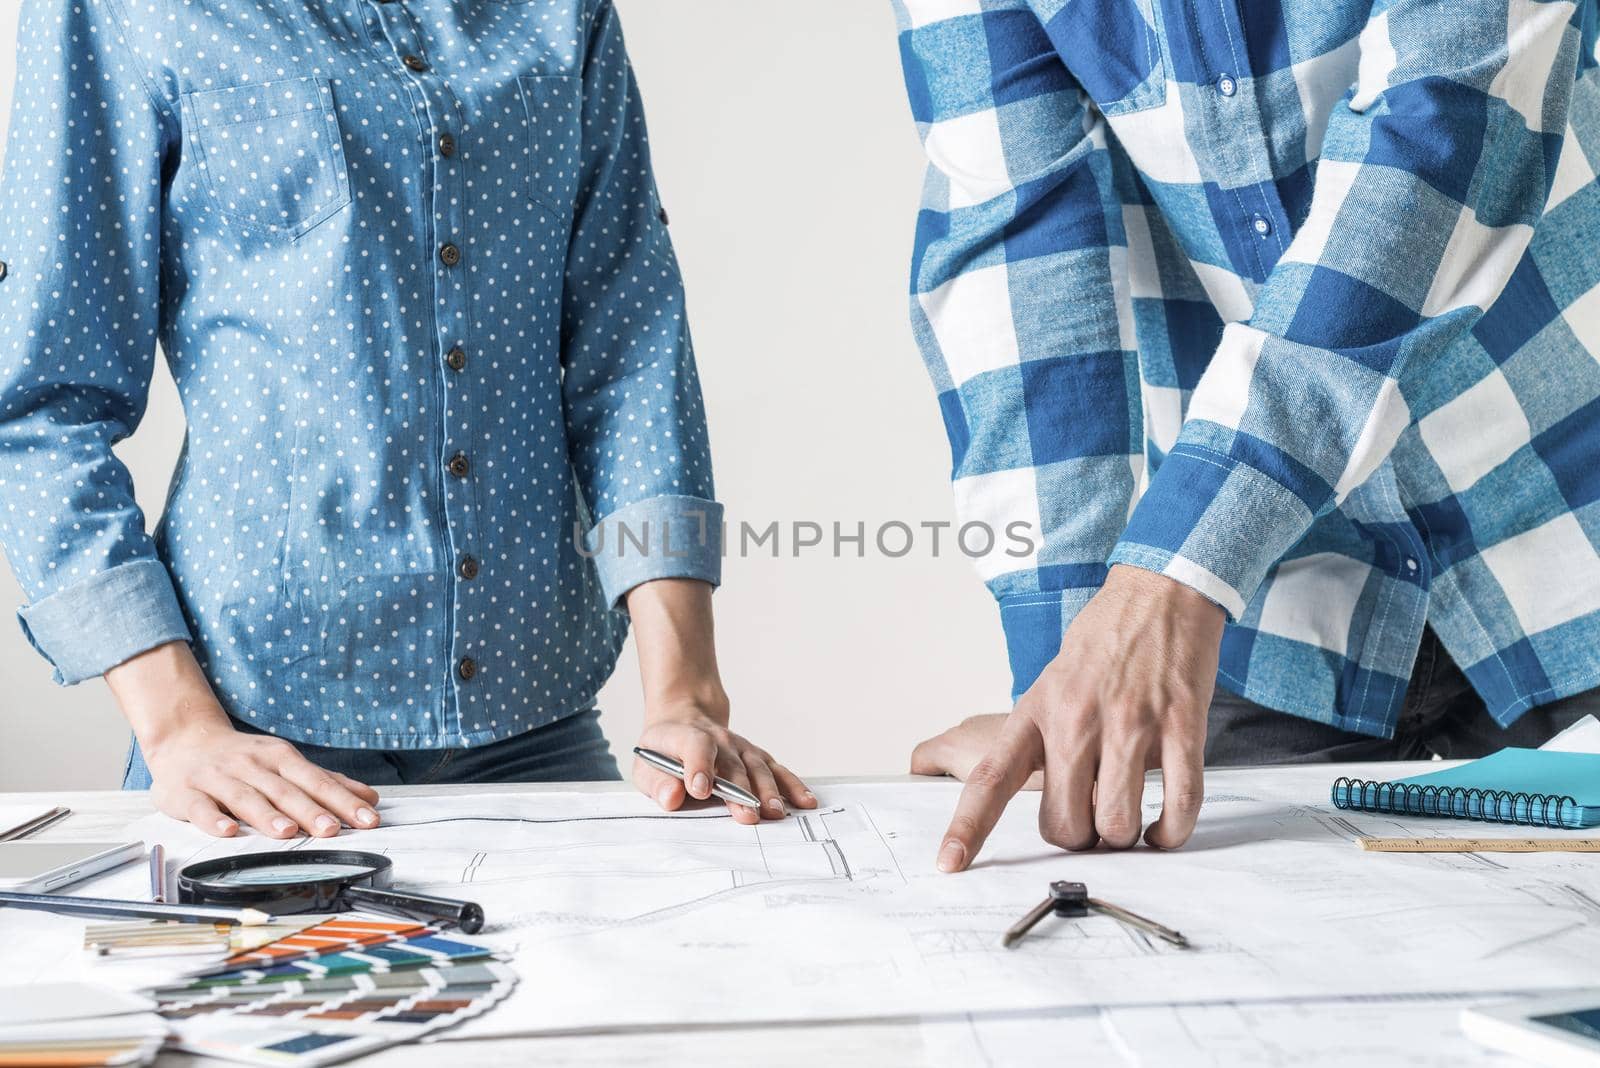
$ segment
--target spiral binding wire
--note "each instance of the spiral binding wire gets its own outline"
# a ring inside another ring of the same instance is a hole
[[[1577,800],[1570,796],[1364,780],[1341,776],[1332,784],[1332,804],[1341,809],[1455,818],[1562,829],[1568,808],[1578,809]]]

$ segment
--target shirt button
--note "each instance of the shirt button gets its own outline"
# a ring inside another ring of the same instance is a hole
[[[459,346],[454,346],[446,353],[446,361],[448,366],[455,371],[460,371],[464,369],[467,361],[467,356],[463,349]]]
[[[480,571],[479,563],[475,557],[469,555],[462,558],[459,565],[459,573],[462,578],[469,581],[476,579]]]
[[[453,244],[447,243],[440,247],[439,255],[441,262],[448,267],[452,267],[460,263],[461,253],[458,247]]]
[[[1232,97],[1235,93],[1237,89],[1237,84],[1234,78],[1230,74],[1224,73],[1218,77],[1216,84],[1217,89],[1224,97]]]
[[[1257,213],[1251,216],[1251,227],[1258,236],[1265,237],[1271,234],[1273,229],[1271,221],[1265,216],[1259,213]]]
[[[457,672],[460,678],[464,681],[471,681],[476,675],[478,671],[478,666],[475,660],[470,657],[462,657],[458,663],[457,668]]]
[[[449,460],[447,467],[449,473],[458,478],[466,478],[470,472],[470,461],[464,453],[458,452]]]
[[[446,158],[450,158],[454,156],[456,151],[456,142],[453,136],[449,133],[445,133],[440,135],[438,142],[439,153]]]
[[[9,268],[5,261],[0,261],[0,281],[4,281],[8,274]]]
[[[428,70],[428,65],[425,60],[415,55],[405,55],[402,60],[403,64],[412,71],[420,73]]]
[[[662,225],[670,225],[669,215],[664,207],[660,207],[658,210],[658,218]]]

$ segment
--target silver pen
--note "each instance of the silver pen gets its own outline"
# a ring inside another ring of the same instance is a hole
[[[759,799],[739,786],[720,777],[713,777],[712,795],[733,803],[760,810],[761,806]],[[633,752],[641,759],[662,771],[681,780],[686,780],[686,774],[683,766],[679,761],[653,750],[635,746]]]

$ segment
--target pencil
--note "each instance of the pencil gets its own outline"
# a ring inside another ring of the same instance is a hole
[[[15,840],[30,836],[52,825],[69,815],[71,810],[64,806],[59,806],[0,835],[0,842]]]
[[[266,913],[252,908],[236,909],[212,906],[167,904],[44,894],[0,892],[0,906],[68,915],[82,915],[144,918],[195,923],[221,923],[242,926],[258,926],[271,922],[272,917]]]

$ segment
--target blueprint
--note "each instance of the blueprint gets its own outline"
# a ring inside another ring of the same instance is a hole
[[[1478,994],[1592,985],[1600,950],[1600,866],[1581,854],[1373,854],[1355,848],[1359,835],[1482,834],[1482,825],[1339,812],[1327,804],[1327,772],[1308,768],[1303,775],[1211,772],[1201,825],[1185,850],[1066,855],[1042,843],[1036,831],[1036,793],[1015,800],[973,871],[940,876],[931,864],[958,790],[954,785],[910,783],[821,787],[821,809],[747,828],[712,808],[669,815],[632,793],[465,793],[386,800],[380,829],[343,834],[338,845],[388,854],[404,886],[478,901],[490,919],[482,937],[510,954],[522,983],[501,1007],[452,1034],[463,1037],[654,1026],[860,1019],[1098,1006],[1133,1011],[1150,1006],[1387,994]],[[1001,949],[1000,934],[1062,877],[1087,882],[1091,893],[1184,931],[1195,947],[1182,951],[1102,916],[1045,921],[1015,949]],[[131,827],[180,862],[262,848],[313,848],[323,843],[212,839],[162,816]]]
[[[1383,1065],[1389,1068],[1452,1068],[1469,1063],[1513,1068],[1523,1062],[1476,1045],[1461,1032],[1458,1015],[1466,1005],[1486,1000],[1484,992],[1468,997],[1373,997],[1210,1006],[1159,1006],[1103,1010],[1102,1023],[1123,1062],[1131,1067],[1181,1064],[1193,1068],[1274,1068],[1291,1063],[1301,1068],[1348,1068],[1352,1065]]]
[[[1461,1009],[1483,997],[1366,996],[1347,998],[1102,1009],[1067,1009],[1020,1013],[965,1014],[956,1018],[927,1018],[919,1024],[923,1061],[932,1068],[978,1065],[1011,1068],[1059,1068],[1066,1064],[1154,1068],[1180,1064],[1189,1068],[1276,1068],[1289,1063],[1301,1068],[1348,1068],[1352,1065],[1382,1064],[1388,1068],[1454,1068],[1467,1063],[1510,1068],[1523,1062],[1473,1044],[1457,1023]]]

